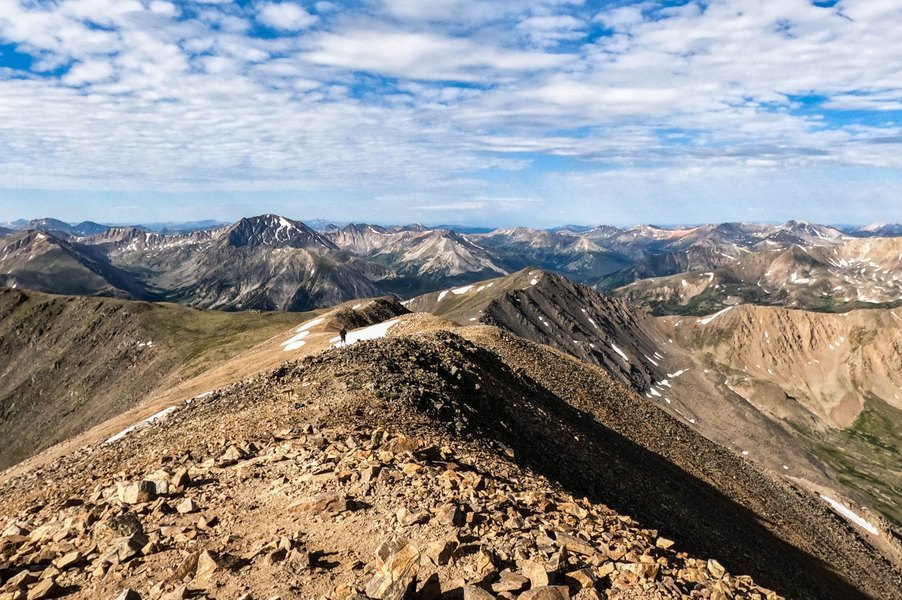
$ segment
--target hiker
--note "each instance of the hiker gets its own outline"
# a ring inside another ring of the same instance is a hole
[[[342,327],[339,332],[340,339],[341,345],[345,346],[346,344],[347,346],[346,342],[347,330],[343,327]]]

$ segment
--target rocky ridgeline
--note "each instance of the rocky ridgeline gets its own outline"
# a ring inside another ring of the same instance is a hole
[[[86,468],[82,495],[61,499],[50,484],[40,501],[0,519],[0,600],[36,600],[59,597],[138,599],[311,597],[333,600],[364,599],[440,598],[550,600],[608,598],[780,598],[745,576],[730,575],[717,561],[692,557],[678,550],[678,544],[603,506],[557,491],[547,480],[482,451],[452,447],[439,438],[416,438],[348,427],[324,429],[304,425],[263,436],[173,447],[134,457],[119,473],[98,457],[96,475]],[[134,436],[147,442],[157,433],[144,431]]]

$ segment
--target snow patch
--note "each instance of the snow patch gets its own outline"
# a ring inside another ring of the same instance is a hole
[[[348,332],[346,338],[347,346],[359,341],[376,339],[384,337],[390,328],[400,320],[398,319],[391,320]],[[334,346],[340,344],[340,336],[335,336],[329,340]]]
[[[698,323],[702,325],[707,325],[720,316],[731,310],[734,307],[730,306],[710,316],[703,319],[698,320]]]
[[[872,524],[857,514],[853,511],[831,497],[821,494],[820,497],[825,501],[839,514],[874,535],[879,535],[880,533],[878,529]]]
[[[618,354],[622,357],[625,362],[629,363],[629,359],[625,353],[620,349],[612,342],[611,344],[611,348]]]
[[[448,294],[448,290],[445,290],[440,293],[437,299],[438,302],[441,302],[446,295]]]
[[[295,330],[297,333],[307,331],[313,327],[321,323],[326,319],[323,317],[321,317],[308,321]]]
[[[304,338],[308,336],[310,332],[309,330],[304,330],[297,334],[291,338],[281,343],[281,345],[285,351],[290,351],[295,350],[301,347],[305,344]]]
[[[178,406],[171,406],[131,426],[112,436],[105,441],[105,444],[111,444],[123,438],[130,433],[142,429],[156,421],[164,418],[174,411]]]
[[[473,285],[467,285],[469,286],[465,286],[457,288],[451,290],[452,293],[456,295],[461,295],[466,293],[470,291],[473,287]]]

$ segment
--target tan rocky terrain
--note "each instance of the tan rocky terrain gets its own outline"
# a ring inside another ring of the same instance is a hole
[[[410,585],[420,597],[591,598],[776,597],[759,585],[791,598],[901,598],[898,558],[884,528],[875,536],[835,514],[818,498],[710,442],[596,369],[558,352],[488,327],[448,328],[433,318],[414,314],[351,332],[363,339],[349,347],[312,352],[312,337],[330,335],[320,329],[308,335],[311,355],[183,405],[158,422],[110,443],[94,443],[5,482],[0,489],[0,569],[5,597],[37,599],[67,593],[75,597],[253,597],[401,598]],[[389,337],[368,341],[363,333],[375,328]]]
[[[660,322],[681,346],[704,353],[710,361],[730,370],[729,385],[762,410],[776,417],[808,423],[812,412],[820,421],[835,427],[844,428],[850,426],[861,412],[867,398],[873,396],[898,409],[902,408],[902,317],[897,310],[858,310],[840,314],[827,314],[773,307],[739,306],[710,319],[671,317],[661,318]],[[775,384],[783,393],[774,395]]]
[[[735,394],[777,422],[786,423],[814,454],[831,466],[844,484],[864,494],[868,502],[902,522],[899,500],[902,496],[902,435],[899,428],[902,416],[902,318],[896,309],[872,309],[833,314],[770,307],[740,306],[705,318],[683,317],[659,317],[662,332],[676,341],[697,362],[696,373],[702,373],[714,389],[706,397]],[[687,396],[676,381],[673,396]]]

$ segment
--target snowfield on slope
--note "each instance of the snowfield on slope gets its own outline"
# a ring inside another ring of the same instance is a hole
[[[830,505],[837,513],[866,530],[873,535],[880,535],[879,531],[875,526],[853,511],[834,499],[822,494],[819,496]]]
[[[123,438],[130,433],[142,429],[156,421],[164,418],[167,416],[177,408],[177,406],[171,406],[127,428],[112,436],[105,441],[105,444],[111,444]]]
[[[359,341],[377,339],[385,336],[390,328],[400,320],[398,319],[391,320],[348,332],[346,339],[347,346],[353,344]],[[328,341],[335,347],[341,343],[340,336],[335,336]]]

